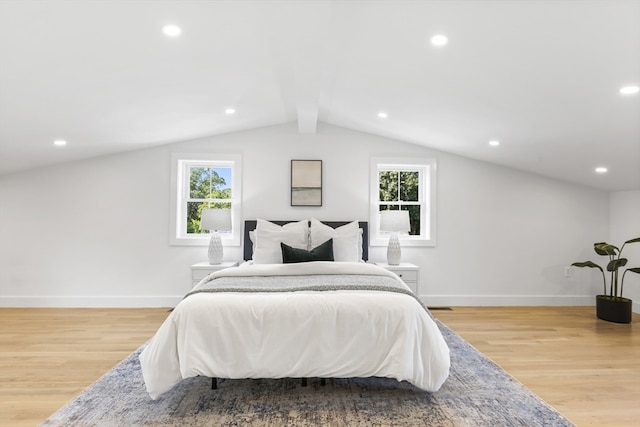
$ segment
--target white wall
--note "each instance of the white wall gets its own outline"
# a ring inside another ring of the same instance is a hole
[[[403,260],[420,265],[420,293],[430,305],[550,305],[593,304],[598,282],[583,284],[576,276],[564,278],[564,266],[590,255],[591,243],[609,235],[609,197],[607,193],[557,181],[376,136],[321,124],[316,134],[300,135],[294,123],[190,141],[0,177],[0,304],[4,306],[163,306],[175,304],[190,287],[189,266],[206,258],[206,247],[169,246],[170,153],[175,152],[216,152],[243,154],[243,218],[296,219],[313,216],[328,220],[368,220],[369,160],[372,155],[436,156],[438,160],[438,246],[434,248],[404,248]],[[289,207],[290,159],[323,159],[324,188],[322,208]],[[226,260],[240,260],[241,247],[225,248]],[[371,247],[371,260],[385,260],[385,248]]]
[[[635,238],[640,237],[640,191],[622,191],[610,193],[610,216],[611,220],[610,237],[610,243],[619,247],[626,241]],[[629,272],[626,277],[623,292],[623,296],[634,300],[634,312],[640,313],[640,276]],[[622,255],[628,259],[627,267],[640,267],[640,243],[635,243],[624,247]]]

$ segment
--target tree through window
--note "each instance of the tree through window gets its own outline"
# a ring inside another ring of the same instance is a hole
[[[409,235],[420,235],[421,213],[421,207],[419,171],[380,170],[378,173],[379,189],[379,211],[388,210],[405,210],[409,211],[410,225]]]
[[[211,153],[193,154],[173,153],[172,158],[172,188],[171,227],[170,242],[174,245],[208,245],[208,230],[200,230],[202,211],[206,208],[223,208],[231,210],[232,220],[232,230],[228,232],[221,232],[223,245],[235,246],[240,245],[242,187],[241,156],[233,154],[215,154]]]
[[[189,166],[189,187],[188,191],[189,197],[187,201],[186,229],[188,234],[197,233],[207,233],[207,230],[200,230],[201,215],[204,208],[231,208],[232,188],[232,169],[228,167],[194,166]]]
[[[405,210],[409,212],[410,226],[410,232],[400,237],[404,245],[415,246],[435,246],[436,160],[429,158],[371,158],[371,180],[370,241],[373,246],[388,244],[388,236],[379,230],[380,212],[386,210]]]

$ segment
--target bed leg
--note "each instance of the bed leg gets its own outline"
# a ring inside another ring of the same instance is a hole
[[[302,377],[301,382],[302,387],[306,387],[307,385],[307,378],[303,378]]]
[[[320,384],[321,386],[325,386],[326,384],[326,380],[325,378],[321,378],[320,380]]]
[[[211,389],[214,390],[218,389],[217,388],[217,379],[218,378],[214,377],[212,379]]]

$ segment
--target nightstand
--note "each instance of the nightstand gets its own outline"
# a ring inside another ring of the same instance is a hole
[[[417,295],[419,295],[418,289],[419,279],[419,268],[417,265],[410,263],[401,263],[398,265],[390,265],[386,263],[376,262],[375,264],[388,270],[398,275],[409,288]]]
[[[194,264],[191,267],[191,271],[192,287],[199,283],[201,280],[211,273],[227,268],[234,267],[238,266],[238,262],[223,262],[219,264],[211,264],[207,261]]]

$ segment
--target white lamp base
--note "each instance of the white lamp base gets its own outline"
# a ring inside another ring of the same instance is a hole
[[[215,230],[211,235],[211,237],[208,251],[208,255],[209,263],[216,265],[221,263],[223,259],[223,249],[222,242],[220,234]]]
[[[399,265],[401,257],[401,250],[399,238],[397,232],[390,235],[387,251],[387,263],[390,265]]]

